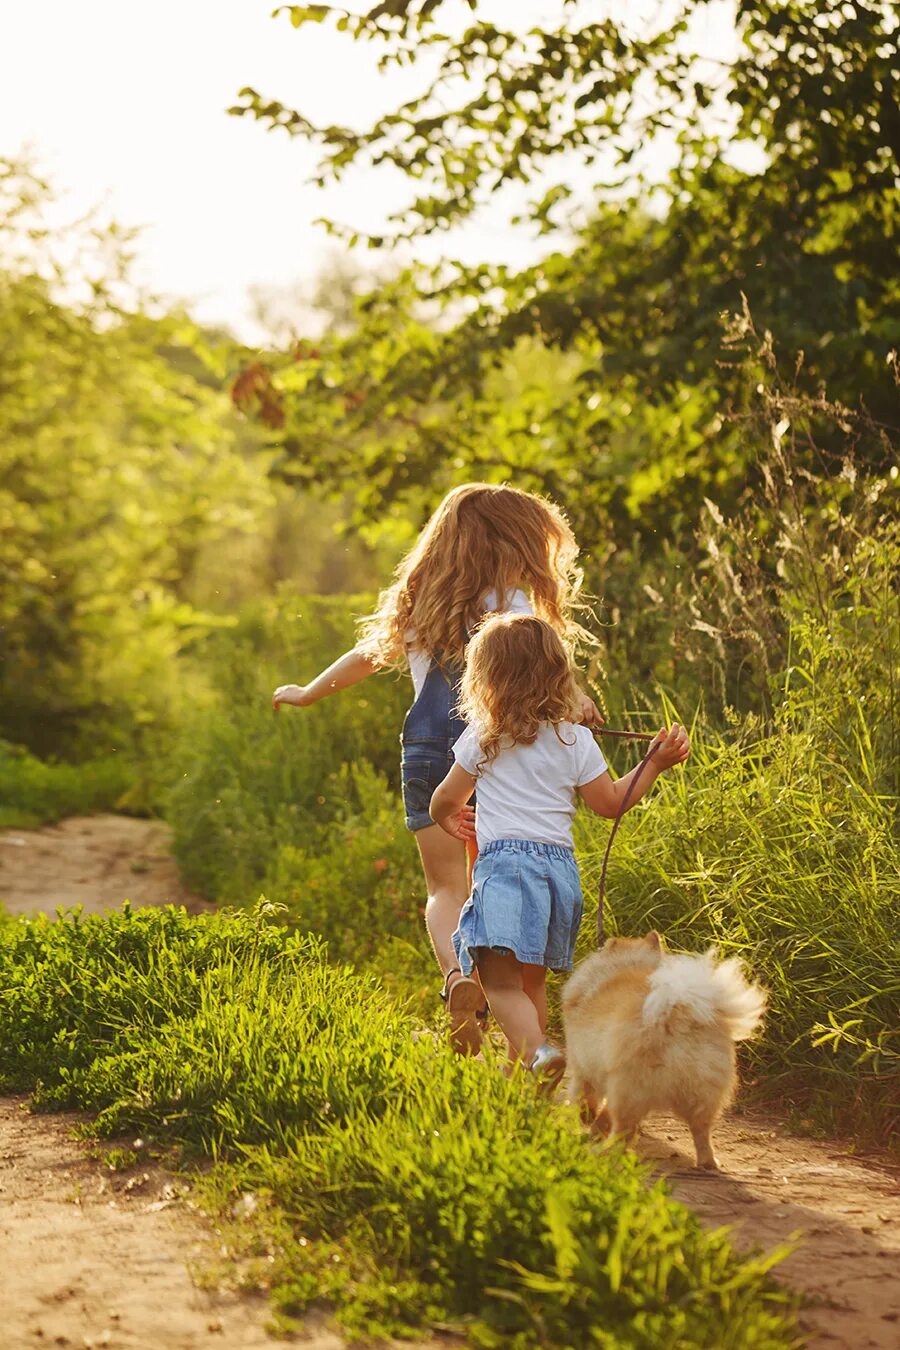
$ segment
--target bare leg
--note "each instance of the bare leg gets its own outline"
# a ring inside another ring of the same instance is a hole
[[[436,957],[445,976],[460,968],[452,942],[452,936],[458,925],[460,912],[469,892],[469,879],[466,847],[435,824],[415,833],[428,889],[426,908],[426,924]],[[458,973],[446,982],[451,1045],[461,1054],[477,1054],[482,1042],[482,1031],[476,1015],[485,1007],[485,997],[478,985],[477,971],[470,979],[463,979]]]
[[[547,1015],[546,970],[543,966],[524,964],[519,966],[522,972],[523,989],[534,1005],[538,1018],[542,1039],[546,1033]]]
[[[420,853],[428,894],[425,914],[426,926],[438,962],[445,975],[459,965],[450,939],[457,926],[461,909],[469,893],[466,850],[465,845],[447,834],[440,826],[434,825],[418,831],[415,836]]]
[[[543,1034],[538,1009],[524,987],[524,972],[526,968],[512,955],[486,950],[480,954],[479,972],[491,1011],[508,1041],[511,1059],[530,1065],[538,1048],[543,1043]]]

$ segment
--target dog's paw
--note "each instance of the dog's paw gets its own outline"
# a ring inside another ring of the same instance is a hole
[[[590,1134],[595,1138],[607,1138],[610,1132],[610,1119],[608,1113],[605,1108],[601,1108],[589,1123]]]

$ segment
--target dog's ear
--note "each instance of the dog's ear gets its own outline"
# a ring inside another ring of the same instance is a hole
[[[645,935],[644,944],[657,951],[661,951],[662,945],[660,936],[658,932],[654,930]]]

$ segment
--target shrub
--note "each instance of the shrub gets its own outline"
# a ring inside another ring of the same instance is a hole
[[[55,821],[65,816],[119,808],[134,782],[134,770],[125,757],[112,755],[75,764],[60,762],[43,762],[21,748],[0,740],[0,828],[11,827],[25,828]]]
[[[248,612],[236,629],[211,640],[199,658],[212,677],[212,687],[206,699],[188,716],[174,760],[168,813],[174,826],[176,853],[188,883],[214,899],[243,900],[255,892],[282,844],[305,847],[317,825],[339,817],[343,806],[340,784],[330,781],[343,764],[369,761],[396,787],[399,770],[398,741],[406,690],[385,673],[309,709],[271,710],[270,695],[276,684],[309,678],[353,643],[353,614],[365,611],[366,599],[321,600],[304,596],[302,613],[286,598]]]
[[[281,844],[262,881],[267,899],[287,906],[291,922],[325,938],[332,956],[339,960],[368,959],[389,936],[416,943],[423,931],[424,887],[414,836],[405,829],[400,795],[390,790],[385,778],[364,762],[343,767],[326,785],[329,797],[340,803],[331,822],[313,830],[305,844]]]

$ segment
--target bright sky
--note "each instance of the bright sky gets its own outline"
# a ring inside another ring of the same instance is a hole
[[[100,204],[125,226],[143,226],[138,250],[139,276],[153,291],[185,301],[202,321],[226,323],[248,341],[259,340],[247,294],[254,284],[279,289],[314,276],[336,246],[313,221],[324,214],[375,231],[386,214],[406,199],[401,183],[392,201],[383,175],[353,171],[342,187],[317,191],[306,183],[317,157],[314,147],[225,112],[245,84],[300,109],[314,120],[362,125],[420,85],[421,75],[394,71],[385,79],[373,69],[375,49],[316,26],[295,31],[284,16],[272,19],[275,0],[34,0],[0,0],[0,154],[15,155],[30,146],[41,168],[63,192],[73,215]],[[524,264],[546,247],[508,228],[500,211],[452,237],[451,255]],[[481,10],[524,26],[559,15],[559,0],[495,0]],[[704,20],[703,49],[716,55],[734,40],[727,3],[722,3]],[[419,249],[420,256],[435,257],[447,238]]]

